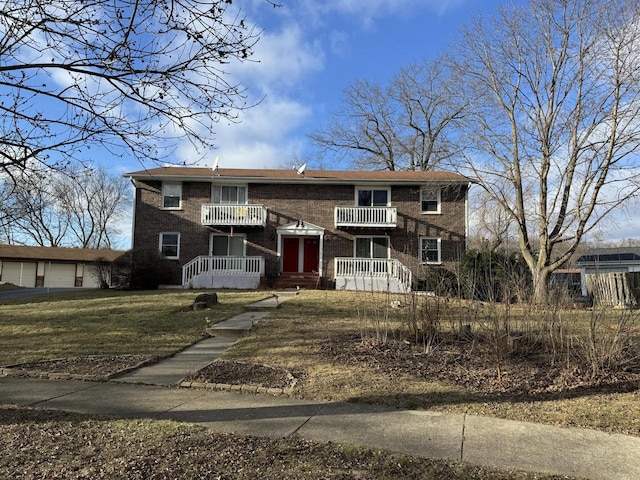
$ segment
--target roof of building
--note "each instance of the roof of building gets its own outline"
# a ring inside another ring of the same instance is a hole
[[[613,248],[604,248],[590,249],[586,254],[579,257],[576,263],[581,264],[608,263],[619,263],[640,262],[640,248],[636,247],[617,247]]]
[[[99,250],[91,249],[52,247],[30,246],[10,245],[0,244],[0,259],[23,260],[54,261],[63,261],[92,262],[98,259],[103,258],[108,261],[114,261],[125,253],[124,251],[110,250],[103,249]]]
[[[248,181],[256,183],[268,183],[276,181],[283,183],[349,183],[360,182],[417,184],[422,183],[468,183],[473,181],[463,175],[446,171],[358,171],[336,170],[305,170],[302,174],[294,169],[250,169],[220,168],[213,170],[209,168],[183,167],[173,166],[175,167],[161,167],[128,173],[123,176],[137,179],[148,179],[185,181],[189,180],[196,181],[214,181],[218,179],[236,181]]]

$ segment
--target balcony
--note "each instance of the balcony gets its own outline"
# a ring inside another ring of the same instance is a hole
[[[265,227],[267,216],[267,209],[261,205],[243,205],[211,204],[204,204],[201,208],[201,219],[202,225],[213,226],[252,226]]]
[[[347,206],[336,206],[334,215],[335,219],[335,227],[363,227],[386,228],[395,228],[397,225],[397,209],[394,207],[379,206],[369,207]]]
[[[182,283],[184,287],[195,288],[228,288],[251,289],[259,288],[260,276],[264,275],[265,265],[264,258],[256,256],[250,257],[210,256],[199,256],[186,263],[182,268]]]
[[[406,266],[396,259],[336,257],[334,266],[335,270],[334,275],[336,283],[336,289],[367,291],[378,291],[396,293],[407,293],[411,291],[412,279],[412,273]]]

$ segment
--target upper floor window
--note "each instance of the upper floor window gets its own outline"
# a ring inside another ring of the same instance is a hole
[[[182,183],[162,183],[162,208],[169,209],[177,209],[181,208],[182,187]]]
[[[438,238],[432,238],[422,237],[420,240],[420,259],[421,263],[441,263],[441,240]]]
[[[247,204],[247,186],[225,185],[214,185],[212,190],[213,204]]]
[[[160,251],[162,255],[167,258],[174,259],[179,259],[180,241],[180,233],[171,232],[169,233],[160,233]]]
[[[390,194],[388,189],[381,189],[359,188],[356,191],[356,196],[357,206],[363,207],[382,206],[388,206],[389,202]]]
[[[441,213],[441,192],[439,188],[426,188],[421,190],[421,213]]]

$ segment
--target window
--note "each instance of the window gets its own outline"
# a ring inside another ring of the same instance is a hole
[[[245,247],[244,236],[212,235],[211,244],[211,254],[214,256],[222,256],[243,257]]]
[[[214,185],[212,190],[213,204],[247,204],[247,186],[220,185]]]
[[[177,259],[179,257],[180,233],[160,233],[160,251],[163,256],[167,258]]]
[[[420,238],[420,261],[423,263],[441,263],[441,242],[439,238]]]
[[[440,213],[441,197],[439,188],[433,188],[429,189],[421,189],[421,213]]]
[[[356,193],[357,195],[357,206],[363,207],[382,206],[387,206],[390,197],[388,189],[374,189],[358,188]]]
[[[169,209],[181,209],[181,204],[182,184],[178,183],[162,183],[162,208]]]
[[[389,239],[386,237],[356,237],[355,242],[355,257],[362,258],[388,258],[389,250]]]

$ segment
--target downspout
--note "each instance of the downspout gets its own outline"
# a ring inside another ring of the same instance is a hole
[[[467,185],[467,189],[465,195],[465,252],[468,248],[469,236],[469,200],[468,202],[469,196],[469,192],[471,187],[471,183],[470,181]]]
[[[133,209],[132,213],[131,236],[131,248],[132,250],[134,245],[135,223],[135,214],[137,206],[137,188],[135,182],[131,176],[130,175],[129,179],[132,184],[134,188],[133,193]]]

